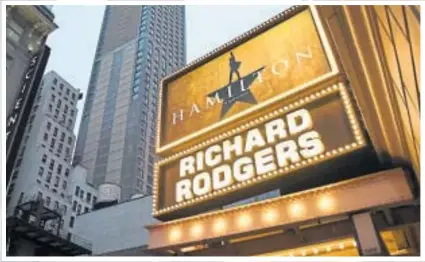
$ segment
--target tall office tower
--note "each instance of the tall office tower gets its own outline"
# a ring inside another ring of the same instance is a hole
[[[117,184],[121,189],[120,199],[125,200],[136,194],[151,194],[152,190],[155,139],[156,131],[158,84],[161,78],[169,74],[185,64],[185,6],[107,6],[105,12],[92,69],[75,152],[74,162],[88,168],[88,181],[96,186],[107,183]]]

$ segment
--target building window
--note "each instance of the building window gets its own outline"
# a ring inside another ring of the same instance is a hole
[[[51,198],[48,196],[47,195],[45,202],[45,206],[48,207],[50,206]]]
[[[43,154],[42,159],[42,163],[46,163],[47,159],[47,155],[45,154]]]
[[[46,182],[50,183],[52,175],[52,172],[48,172],[48,174],[46,178]]]
[[[35,116],[36,115],[32,115],[29,122],[30,124],[31,126],[34,120]],[[29,133],[30,129],[29,127],[28,131]]]
[[[148,184],[147,189],[147,193],[148,195],[152,195],[152,189]]]
[[[78,196],[79,194],[80,188],[81,187],[77,186],[76,185],[75,196]]]
[[[57,153],[61,154],[62,152],[63,144],[61,143],[58,144]]]
[[[84,209],[84,213],[88,213],[89,211],[88,207],[85,207]]]
[[[72,137],[68,137],[68,144],[71,145],[72,143]]]
[[[74,200],[73,202],[72,209],[75,213],[77,206],[77,202]]]
[[[62,171],[62,164],[58,164],[57,169],[57,174],[59,174],[60,175]]]
[[[44,168],[43,167],[39,167],[38,176],[41,177],[43,176]]]
[[[71,129],[72,126],[72,122],[73,123],[71,119],[68,120],[68,124],[67,128],[70,129]]]
[[[8,21],[7,32],[7,37],[13,41],[17,43],[18,43],[24,30],[23,28],[14,21],[13,20],[9,20],[11,21]]]
[[[74,216],[71,216],[69,224],[70,229],[71,228],[73,228],[74,224],[74,220],[75,220]]]
[[[13,180],[17,179],[19,171],[20,170],[14,170],[12,176],[12,180]]]
[[[89,204],[91,201],[91,195],[92,197],[91,193],[87,192],[87,195],[86,200]]]
[[[13,193],[14,189],[15,183],[12,183],[9,187],[9,189],[7,193],[8,197],[9,196]]]
[[[65,134],[63,131],[61,134],[60,141],[63,142],[64,142],[65,138]]]
[[[58,176],[56,176],[55,179],[54,187],[58,187],[60,181],[60,177]]]
[[[55,86],[57,83],[57,78],[54,78],[53,83]]]
[[[6,67],[7,71],[11,68],[13,62],[13,58],[11,56],[7,55],[7,63]]]
[[[55,139],[52,138],[51,142],[50,147],[51,148],[53,149],[55,145]]]
[[[63,85],[61,82],[59,86],[60,90],[63,90],[64,85]]]
[[[95,205],[97,200],[97,197],[95,196],[93,196],[93,203],[91,204]]]
[[[78,204],[77,211],[77,215],[80,215],[81,213],[81,204]]]
[[[44,133],[43,137],[43,141],[47,141],[48,139],[48,134],[46,133]]]
[[[21,151],[19,155],[20,158],[22,158],[25,152],[26,145],[25,147],[24,145],[21,149]]]
[[[59,210],[59,202],[57,201],[55,201],[54,208],[54,210]]]
[[[64,203],[64,205],[62,205],[63,215],[66,215],[67,211],[67,207]]]
[[[58,128],[56,126],[54,129],[53,136],[56,137],[58,132]]]
[[[67,87],[66,94],[67,95],[69,96],[70,94],[70,89],[68,88]]]
[[[67,187],[67,182],[64,180],[62,184],[62,187],[65,191]]]
[[[67,169],[69,168],[65,169],[65,177],[68,177],[69,175],[69,169]]]
[[[84,190],[80,190],[80,198],[83,199],[84,197]]]
[[[25,193],[21,192],[18,200],[18,204],[17,202],[18,205],[21,204],[24,196],[24,194]]]
[[[54,170],[54,166],[55,162],[52,158],[49,166],[49,169],[53,171]]]

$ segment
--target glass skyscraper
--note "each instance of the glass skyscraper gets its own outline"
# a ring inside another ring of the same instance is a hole
[[[153,168],[156,157],[154,152],[156,131],[158,88],[160,79],[186,64],[185,36],[185,6],[173,6],[106,6],[103,21],[93,64],[74,157],[74,163],[84,165],[88,170],[88,182],[96,186],[106,183],[118,184],[121,188],[121,200],[129,199],[133,194],[152,194]]]

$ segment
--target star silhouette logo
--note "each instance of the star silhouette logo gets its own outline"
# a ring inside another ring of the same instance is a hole
[[[230,54],[229,63],[230,71],[228,84],[213,92],[207,95],[209,97],[214,99],[219,98],[223,103],[220,116],[221,120],[236,102],[252,104],[258,104],[250,89],[254,81],[258,76],[261,71],[266,67],[264,66],[253,71],[246,75],[241,77],[239,70],[241,66],[241,62],[236,60],[236,59],[232,51]],[[234,74],[236,76],[236,80],[232,82]]]

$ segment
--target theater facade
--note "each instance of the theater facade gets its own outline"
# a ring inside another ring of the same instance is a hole
[[[416,256],[420,254],[420,198],[420,6],[294,6],[195,61],[161,81],[157,142],[157,153],[161,158],[155,167],[153,205],[153,216],[162,222],[146,226],[149,233],[148,250],[158,255],[213,256]],[[267,192],[279,189],[280,196],[253,203],[225,208],[229,204]]]

